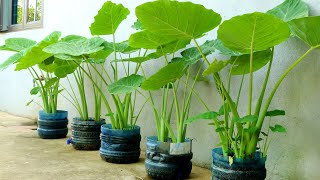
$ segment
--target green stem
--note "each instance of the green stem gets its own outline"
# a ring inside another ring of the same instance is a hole
[[[255,152],[255,148],[256,148],[259,136],[264,120],[265,116],[273,97],[274,97],[275,93],[280,85],[281,83],[284,79],[294,67],[298,65],[306,56],[316,48],[320,46],[315,46],[317,47],[312,47],[292,64],[282,75],[276,83],[269,96],[262,110],[261,114],[260,114],[256,125],[257,129],[256,133],[252,136],[250,141],[246,149],[246,153],[247,155],[251,155]]]
[[[270,74],[271,69],[273,60],[274,48],[273,46],[272,51],[272,55],[271,59],[269,63],[268,69],[266,75],[262,89],[260,93],[260,95],[256,105],[255,114],[257,116],[259,116],[260,111],[263,99],[267,85]],[[252,124],[255,125],[255,123]]]

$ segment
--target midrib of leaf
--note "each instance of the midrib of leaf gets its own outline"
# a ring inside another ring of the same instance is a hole
[[[254,24],[253,29],[251,40],[250,55],[250,79],[249,88],[248,103],[249,103],[248,110],[248,115],[251,115],[252,97],[252,91],[253,75],[252,71],[253,67],[252,68],[253,64],[253,54],[254,40],[256,27],[257,21],[258,16],[255,16]]]

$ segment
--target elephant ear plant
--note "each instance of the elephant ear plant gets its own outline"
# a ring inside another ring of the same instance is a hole
[[[165,66],[157,72],[149,77],[142,83],[141,88],[148,91],[149,96],[145,98],[150,100],[153,110],[156,123],[157,136],[148,137],[145,166],[149,177],[161,179],[179,179],[188,177],[191,171],[192,165],[191,161],[192,157],[191,140],[186,138],[187,128],[186,121],[189,117],[190,108],[195,86],[197,80],[201,79],[200,72],[202,63],[201,58],[213,52],[214,41],[207,41],[202,45],[198,45],[197,39],[220,24],[221,19],[220,15],[211,10],[207,9],[201,5],[186,2],[168,1],[163,0],[161,1],[148,2],[137,7],[136,12],[138,20],[133,27],[142,30],[132,35],[129,39],[130,46],[156,51],[152,53],[163,57]],[[156,107],[157,103],[151,92],[160,90],[162,91],[161,108]],[[197,46],[182,50],[180,56],[176,56],[176,52],[188,45],[192,40]],[[176,121],[176,133],[171,123],[174,118]],[[191,73],[191,67],[195,69],[196,73]],[[206,23],[200,23],[203,19],[207,19]],[[158,59],[157,63],[161,66],[162,62]],[[164,156],[169,158],[163,160]],[[144,73],[144,68],[141,69]]]
[[[100,154],[102,158],[110,162],[121,163],[129,163],[136,162],[140,155],[140,127],[136,126],[136,122],[141,112],[144,104],[138,112],[135,111],[137,95],[136,90],[144,80],[144,76],[138,75],[139,63],[133,68],[129,61],[139,61],[144,58],[140,56],[140,50],[129,46],[127,41],[121,42],[116,42],[115,33],[119,24],[129,15],[129,10],[122,5],[107,1],[99,11],[91,25],[90,30],[92,35],[112,35],[113,42],[106,41],[99,37],[94,37],[90,39],[99,39],[99,41],[89,41],[82,44],[81,39],[77,38],[75,40],[71,40],[67,43],[61,42],[45,49],[46,51],[54,54],[58,57],[65,56],[64,60],[77,64],[83,78],[84,76],[90,80],[94,86],[95,97],[99,96],[107,112],[106,116],[110,119],[111,123],[101,126],[101,143]],[[120,149],[114,148],[114,144],[126,144],[129,148]],[[130,55],[139,50],[138,56],[134,57]],[[106,61],[106,59],[111,54],[112,61]],[[79,59],[84,65],[80,66]],[[126,75],[121,78],[122,72]]]
[[[213,61],[203,73],[203,75],[211,75],[212,73],[223,103],[219,111],[211,111],[195,116],[190,120],[203,119],[212,119],[221,140],[220,144],[222,148],[213,149],[213,162],[212,166],[213,178],[217,178],[225,176],[231,176],[236,179],[245,177],[249,178],[262,179],[266,178],[265,162],[270,142],[269,134],[269,130],[263,132],[263,126],[265,119],[270,119],[274,116],[285,115],[285,111],[281,110],[270,110],[269,107],[273,97],[281,83],[293,68],[299,64],[304,58],[314,50],[320,47],[320,31],[319,27],[320,17],[303,17],[308,15],[308,8],[302,1],[285,1],[284,3],[265,13],[256,12],[234,17],[223,22],[218,29],[218,38],[216,44],[221,53],[231,55],[230,59],[226,61]],[[289,66],[280,77],[273,87],[269,95],[265,95],[274,58],[273,56],[276,45],[287,40],[291,34],[298,37],[309,45],[311,48]],[[254,107],[252,98],[254,83],[254,72],[268,64],[268,67],[260,90],[260,94]],[[238,110],[238,106],[243,106],[239,102],[242,90],[243,79],[248,76],[248,82],[247,112],[242,116]],[[231,79],[233,75],[240,75],[242,76],[236,99],[230,95],[230,90],[238,87],[231,86]],[[285,128],[278,124],[271,126],[269,121],[268,129],[274,132],[286,132]],[[228,67],[227,88],[224,84],[220,71]],[[244,163],[254,165],[255,168],[246,169],[246,173],[239,175],[238,171],[240,171]],[[231,165],[225,166],[221,166],[222,162]],[[232,174],[230,169],[234,170]],[[259,152],[256,152],[258,147]]]
[[[45,48],[44,51],[54,54],[54,57],[60,59],[61,64],[55,73],[59,77],[66,77],[69,87],[64,89],[68,96],[63,96],[75,107],[78,112],[79,116],[74,118],[72,124],[72,138],[67,141],[67,143],[72,143],[73,147],[78,150],[94,150],[100,148],[100,128],[102,124],[105,124],[105,120],[101,116],[102,97],[100,93],[102,84],[102,79],[96,76],[92,73],[91,66],[98,68],[103,65],[105,58],[111,53],[103,47],[104,39],[97,37],[90,38],[74,35],[70,35],[63,38],[58,42]],[[94,106],[94,116],[90,117],[88,98],[93,94]],[[76,85],[76,90],[74,87],[69,77],[71,75]],[[90,82],[92,86],[92,93],[90,92],[90,88],[87,88]],[[97,63],[90,64],[95,61]]]
[[[42,100],[43,110],[39,112],[38,129],[38,133],[41,138],[65,138],[68,132],[67,126],[68,122],[67,115],[67,111],[57,110],[58,100],[58,96],[61,91],[59,84],[60,78],[54,75],[54,72],[58,66],[52,54],[44,52],[43,49],[48,46],[55,43],[59,40],[61,33],[59,32],[54,32],[38,43],[29,39],[21,38],[10,38],[5,41],[5,45],[0,47],[2,49],[17,52],[17,53],[9,57],[5,62],[0,65],[0,69],[3,70],[12,64],[16,64],[16,71],[24,70],[27,69],[30,73],[33,79],[34,88],[30,90],[30,95],[36,95],[40,93],[40,96]],[[29,105],[33,100],[26,104]]]

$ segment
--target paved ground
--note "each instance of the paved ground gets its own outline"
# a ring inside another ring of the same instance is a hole
[[[0,180],[5,180],[9,179],[18,180],[52,180],[63,180],[67,179],[78,180],[83,179],[90,180],[105,179],[124,180],[149,179],[146,174],[144,167],[144,156],[142,152],[140,161],[137,163],[126,165],[121,165],[108,163],[100,159],[98,151],[78,151],[73,149],[72,146],[66,145],[66,139],[48,140],[44,140],[37,137],[35,121],[28,119],[14,116],[1,112],[0,113]],[[210,179],[211,175],[209,170],[194,166],[191,174],[190,179],[196,179],[203,180]]]

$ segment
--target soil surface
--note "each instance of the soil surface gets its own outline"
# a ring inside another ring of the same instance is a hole
[[[144,152],[142,152],[138,163],[123,165],[107,163],[100,158],[98,151],[80,151],[74,150],[72,146],[66,144],[66,140],[70,137],[70,130],[67,138],[50,140],[40,139],[37,134],[35,120],[13,116],[0,111],[0,180],[7,180],[11,179],[16,180],[87,180],[109,179],[116,180],[123,180],[150,179],[145,172],[144,163]],[[207,180],[211,178],[211,174],[209,170],[195,166],[194,165],[189,179]]]

